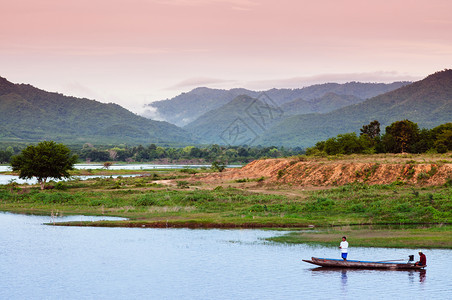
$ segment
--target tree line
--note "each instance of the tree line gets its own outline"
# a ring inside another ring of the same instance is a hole
[[[108,161],[117,162],[140,162],[163,161],[170,163],[174,163],[182,161],[195,160],[201,162],[211,163],[216,161],[227,163],[247,163],[253,160],[266,157],[270,158],[274,158],[299,155],[305,152],[300,148],[269,147],[229,146],[212,145],[203,147],[199,146],[173,147],[164,147],[153,144],[146,146],[141,145],[137,146],[117,145],[119,146],[97,146],[87,143],[87,144],[76,146],[69,146],[72,153],[78,155],[79,161],[92,162],[104,162]],[[21,152],[22,148],[18,146],[10,147],[0,151],[0,163],[10,163],[12,156]]]
[[[132,147],[122,146],[124,147],[114,147],[106,149],[98,148],[86,143],[82,148],[73,152],[78,155],[81,160],[94,162],[111,161],[140,162],[144,162],[160,160],[165,160],[171,163],[186,160],[196,160],[208,162],[221,161],[231,163],[246,163],[259,158],[268,157],[274,158],[301,154],[305,152],[300,148],[291,149],[282,147],[257,147],[235,146],[221,146],[216,144],[204,147],[190,146],[182,147],[178,148],[174,147],[163,147],[152,144],[145,146],[141,145]]]
[[[397,121],[386,127],[384,134],[380,134],[380,123],[375,120],[361,128],[359,137],[356,133],[347,133],[336,136],[323,141],[317,142],[315,146],[306,150],[306,155],[325,155],[348,154],[399,153],[445,153],[452,150],[452,123],[446,123],[431,129],[419,129],[418,124],[408,120]]]
[[[376,119],[361,128],[359,136],[355,132],[342,134],[316,143],[314,147],[305,149],[307,155],[319,155],[388,153],[423,153],[427,152],[436,153],[444,153],[452,150],[452,123],[446,123],[431,129],[419,129],[417,124],[409,120],[397,121],[386,127],[384,135],[380,133],[380,123]],[[263,158],[275,158],[299,155],[306,153],[301,148],[232,146],[221,146],[216,144],[208,146],[164,147],[153,144],[146,146],[141,145],[135,146],[120,145],[116,146],[100,146],[96,147],[88,143],[81,146],[71,146],[71,152],[79,157],[79,161],[94,162],[118,161],[129,162],[139,162],[164,161],[171,163],[189,160],[195,160],[210,163],[214,162],[233,163],[247,163],[253,160]],[[21,146],[9,146],[5,149],[0,149],[0,163],[10,163],[12,157],[22,151]]]

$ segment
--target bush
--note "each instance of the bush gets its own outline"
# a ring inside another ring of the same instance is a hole
[[[263,182],[265,179],[265,177],[263,176],[260,177],[255,180],[258,182]]]
[[[61,190],[66,190],[67,188],[66,183],[65,185],[62,181],[58,181],[60,182],[55,183],[54,187],[56,188],[54,189]]]
[[[366,209],[363,204],[359,203],[360,204],[355,204],[350,207],[349,211],[358,213],[362,213],[366,211]]]
[[[312,211],[322,211],[329,210],[336,204],[335,201],[329,198],[320,197],[314,202],[306,204],[306,206],[307,210]]]
[[[199,172],[194,169],[188,168],[184,168],[179,171],[182,173],[192,174],[196,174]]]
[[[235,182],[240,183],[248,182],[250,180],[248,178],[244,178],[242,179],[236,179]]]
[[[65,193],[61,193],[57,192],[58,193],[38,193],[31,196],[31,199],[33,202],[47,204],[53,203],[53,204],[74,203],[78,202],[77,201],[73,195]]]
[[[139,206],[150,206],[157,205],[159,204],[158,200],[155,199],[149,195],[141,195],[134,200],[134,205]]]
[[[222,172],[226,167],[225,163],[218,161],[214,161],[211,166],[211,169],[214,171],[218,172]]]
[[[417,177],[418,180],[426,180],[430,177],[427,173],[423,172],[420,172]]]
[[[452,178],[448,178],[445,183],[444,185],[447,187],[452,187]]]
[[[189,188],[189,182],[187,181],[176,181],[178,189],[179,188]]]

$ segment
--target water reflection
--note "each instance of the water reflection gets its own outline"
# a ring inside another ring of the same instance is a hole
[[[426,278],[426,270],[424,269],[420,270],[419,271],[419,282],[424,283]]]
[[[339,278],[340,278],[341,285],[344,290],[347,285],[348,279],[348,275],[359,275],[368,273],[372,273],[377,275],[388,276],[392,273],[402,273],[406,272],[408,277],[408,282],[411,284],[415,284],[418,280],[421,284],[425,282],[426,278],[426,269],[412,270],[407,270],[401,269],[391,270],[387,269],[383,270],[367,269],[357,269],[335,268],[321,267],[317,267],[310,270],[314,273],[318,273],[333,274]]]
[[[343,286],[346,286],[347,282],[347,270],[345,269],[344,268],[341,272],[341,282]]]

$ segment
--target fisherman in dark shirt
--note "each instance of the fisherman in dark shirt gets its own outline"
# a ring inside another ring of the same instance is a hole
[[[425,253],[424,255],[420,249],[419,252],[420,259],[419,261],[415,263],[415,265],[420,266],[426,266],[426,258]]]

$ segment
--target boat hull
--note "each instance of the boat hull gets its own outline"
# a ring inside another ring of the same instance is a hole
[[[390,269],[394,270],[403,269],[423,269],[427,266],[418,266],[411,263],[405,263],[383,262],[375,262],[367,261],[349,260],[333,259],[312,257],[311,260],[303,260],[303,261],[316,265],[323,267],[336,268],[350,268],[373,269]]]

